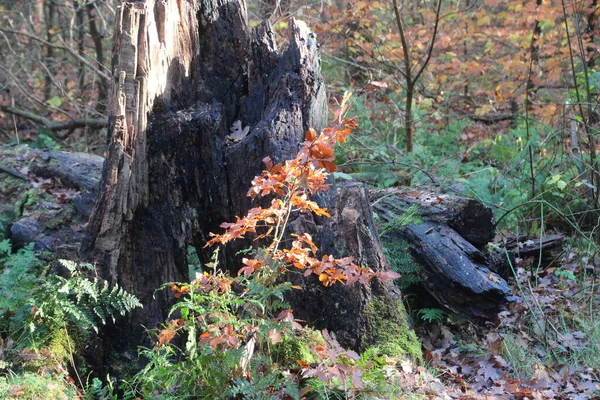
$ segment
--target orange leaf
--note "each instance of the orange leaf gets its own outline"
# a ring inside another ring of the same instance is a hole
[[[377,274],[377,275],[380,280],[384,282],[400,278],[402,276],[401,275],[393,271],[389,271],[385,272],[381,272]]]
[[[157,344],[159,347],[171,341],[174,337],[176,333],[174,328],[170,327],[160,331],[158,335],[158,344]]]
[[[314,142],[317,138],[317,132],[312,128],[311,128],[307,130],[305,134],[305,140],[310,142]]]
[[[320,161],[319,163],[322,167],[326,169],[330,172],[335,172],[337,169],[335,163],[328,161]]]
[[[209,345],[212,347],[210,348],[216,349],[217,346],[222,343],[225,342],[225,338],[221,336],[220,336],[210,340]]]
[[[185,285],[184,285],[180,287],[174,284],[173,284],[170,286],[171,290],[175,292],[175,296],[176,298],[180,298],[181,296],[190,292],[190,290],[189,286]]]
[[[209,342],[212,336],[210,332],[207,331],[207,332],[202,333],[199,340],[199,345],[204,345]]]
[[[268,156],[262,159],[263,162],[267,168],[267,170],[271,170],[273,166],[274,165],[272,160],[270,156]]]

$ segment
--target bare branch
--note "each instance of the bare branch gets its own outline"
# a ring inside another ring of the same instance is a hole
[[[79,128],[88,127],[94,129],[100,129],[106,127],[108,124],[108,120],[101,118],[77,119],[72,119],[68,121],[60,122],[56,122],[49,119],[26,110],[23,110],[8,106],[0,106],[0,111],[1,111],[33,121],[42,125],[46,128],[52,131],[69,130]]]
[[[70,47],[63,44],[55,44],[47,41],[29,33],[3,28],[0,27],[0,32],[11,33],[15,35],[21,35],[27,37],[31,39],[39,42],[47,46],[64,50],[70,54],[75,58],[87,66],[93,71],[99,75],[103,79],[110,81],[110,75],[101,70],[88,61],[85,57],[83,57]]]
[[[435,21],[432,35],[430,43],[427,52],[426,58],[418,71],[414,77],[414,81],[416,82],[427,67],[431,59],[434,48],[436,42],[439,25],[441,19],[440,15],[442,0],[438,0],[438,4],[437,5]]]

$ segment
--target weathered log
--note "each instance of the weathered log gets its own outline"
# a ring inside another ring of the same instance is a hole
[[[474,245],[482,246],[493,238],[494,220],[490,210],[474,200],[445,194],[438,194],[427,191],[384,190],[373,192],[373,207],[383,221],[389,225],[384,236],[385,241],[407,242],[411,252],[422,267],[423,286],[441,305],[458,314],[472,320],[492,320],[514,299],[506,281],[488,268],[486,255]],[[408,211],[409,206],[417,205],[418,221],[411,222],[406,225],[390,224],[397,218]]]
[[[565,236],[560,234],[549,234],[537,239],[531,239],[525,233],[519,236],[513,235],[502,237],[497,245],[497,248],[490,252],[491,259],[493,256],[493,267],[499,274],[505,278],[511,274],[511,267],[514,268],[517,264],[519,260],[526,260],[528,265],[534,270],[539,271],[543,271],[558,261],[564,253]]]
[[[393,189],[371,191],[371,197],[377,210],[388,219],[392,219],[406,212],[410,206],[414,205],[418,206],[418,213],[420,217],[429,221],[450,227],[476,247],[480,248],[494,239],[495,221],[491,210],[475,199],[442,193],[427,189],[420,190],[412,189]]]
[[[6,174],[0,186],[0,212],[6,214],[10,223],[10,237],[14,246],[21,246],[34,242],[37,249],[58,252],[60,257],[75,258],[78,246],[83,236],[81,226],[85,224],[96,199],[103,161],[102,157],[84,153],[74,153],[36,149],[24,145],[15,147],[0,147],[2,162],[0,166],[0,176]]]
[[[156,288],[168,281],[187,280],[187,245],[195,245],[202,260],[209,260],[210,252],[202,248],[212,232],[220,232],[219,224],[244,215],[253,204],[245,195],[252,179],[263,169],[262,159],[267,156],[278,162],[293,158],[307,128],[324,128],[327,114],[325,88],[320,72],[319,50],[315,35],[302,22],[290,20],[289,47],[282,52],[277,51],[268,22],[261,25],[250,36],[247,31],[245,2],[236,0],[145,1],[123,1],[118,13],[113,62],[112,94],[109,99],[110,142],[102,180],[100,197],[90,220],[90,234],[82,249],[97,263],[101,276],[137,295],[145,308],[133,314],[129,322],[121,324],[111,333],[128,344],[139,343],[145,334],[138,326],[155,327],[164,319],[173,300],[172,293],[154,293]],[[393,285],[374,281],[370,289],[317,288],[322,303],[331,307],[345,303],[350,291],[357,300],[351,305],[385,304],[387,321],[407,330]],[[346,319],[342,327],[338,312],[322,318],[323,308],[296,303],[292,304],[310,322],[320,320],[319,324],[339,333],[343,344],[362,347],[378,335],[373,332],[374,322],[366,316]],[[378,271],[386,267],[384,259],[367,254],[373,246],[355,248],[343,245],[336,221],[325,221],[316,218],[306,222],[319,231],[320,245],[325,251],[337,244]],[[248,247],[252,242],[241,242],[224,250],[220,259],[224,267],[234,270],[239,266],[235,250]],[[336,210],[337,194],[333,188],[316,200],[323,206]],[[238,120],[248,135],[229,140],[230,129]],[[368,221],[368,203],[364,195],[363,205],[354,209],[360,221]],[[347,310],[349,316],[362,315],[361,310]]]

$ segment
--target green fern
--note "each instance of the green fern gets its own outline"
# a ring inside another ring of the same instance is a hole
[[[436,308],[425,308],[418,310],[418,314],[421,319],[426,322],[432,323],[439,322],[443,321],[446,315],[446,312],[440,309]]]
[[[9,239],[5,239],[5,240],[0,241],[0,261],[5,257],[11,254],[12,250],[12,247]]]
[[[63,295],[56,298],[50,297],[49,301],[43,302],[41,306],[56,307],[64,312],[70,322],[74,322],[86,329],[91,329],[98,332],[97,317],[103,325],[109,315],[114,321],[117,314],[124,315],[133,309],[142,306],[137,298],[116,285],[111,288],[106,281],[101,281],[97,279],[91,280],[83,276],[80,266],[72,261],[66,260],[60,260],[61,265],[65,266],[70,271],[71,275],[68,279],[56,275],[50,283],[48,289],[55,288],[57,293]],[[85,269],[89,265],[83,265]]]
[[[397,216],[390,221],[385,223],[382,223],[380,227],[380,235],[384,235],[397,229],[408,225],[412,223],[417,224],[423,222],[419,214],[419,209],[417,205],[412,205],[407,209],[405,213]]]
[[[97,378],[93,378],[91,384],[88,384],[84,395],[84,399],[95,400],[117,400],[118,396],[114,393],[114,389],[113,384],[109,376],[107,376],[106,383],[105,385],[101,380]]]
[[[107,282],[96,279],[92,280],[83,275],[85,270],[94,269],[90,264],[80,265],[67,259],[58,261],[70,272],[68,278],[49,273],[49,267],[40,260],[32,244],[11,255],[11,244],[3,240],[0,244],[0,259],[5,268],[0,274],[0,316],[5,315],[0,320],[0,334],[4,337],[19,337],[19,347],[29,347],[38,348],[46,346],[60,332],[66,328],[71,337],[84,338],[92,330],[98,332],[98,324],[105,324],[109,316],[115,319],[116,314],[123,315],[135,308],[143,306],[136,297],[126,292],[117,285],[110,287]]]
[[[402,275],[396,282],[402,290],[410,286],[417,283],[422,282],[421,269],[409,252],[409,247],[407,243],[403,241],[399,242],[384,241],[382,242],[384,253],[392,270]]]

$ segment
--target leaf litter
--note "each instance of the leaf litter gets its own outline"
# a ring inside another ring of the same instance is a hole
[[[416,329],[421,339],[428,368],[443,384],[438,393],[429,392],[430,398],[475,399],[564,399],[575,400],[600,398],[600,327],[598,311],[600,295],[593,273],[597,267],[597,260],[571,253],[566,256],[561,268],[550,268],[537,274],[532,271],[532,266],[518,265],[512,285],[514,293],[519,293],[518,300],[493,323],[483,326],[467,322],[456,322],[449,318],[444,323],[428,323]]]

